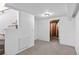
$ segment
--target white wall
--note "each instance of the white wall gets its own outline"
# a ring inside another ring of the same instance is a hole
[[[50,20],[46,19],[42,20],[44,19],[36,19],[37,23],[37,32],[36,36],[37,34],[37,39],[47,41],[49,41],[49,31],[48,26],[49,28],[49,22],[48,21]],[[35,23],[35,25],[36,25],[36,24]]]
[[[38,20],[35,19],[35,22],[34,33],[35,40],[39,39],[37,38],[38,34],[37,35],[38,29]]]
[[[78,55],[79,55],[79,13],[78,11],[76,18],[75,17],[76,23],[76,29],[75,27],[76,31],[76,37],[75,48]]]
[[[14,22],[16,22],[17,18],[18,11],[12,10],[14,9],[10,9],[6,11],[2,14],[0,14],[0,31],[4,31],[2,30],[8,27],[8,25],[10,25]]]
[[[37,25],[37,30],[36,34],[37,32],[36,36],[37,34],[37,39],[46,41],[50,41],[50,21],[54,19],[52,19],[46,18],[48,19],[44,18],[46,19],[41,18],[37,18],[34,20],[38,23],[34,25]],[[56,19],[58,19],[57,17]]]
[[[22,51],[33,46],[34,44],[34,16],[26,13],[27,12],[24,12],[20,11],[19,16],[19,23],[20,21],[19,28],[17,29],[6,29],[5,32],[5,54],[10,54],[8,55],[13,54],[17,54],[17,53]]]
[[[18,46],[19,42],[19,41],[17,37],[18,37],[18,31],[15,29],[6,29],[5,34],[5,54],[8,55],[16,54],[19,49],[18,50],[19,46],[19,44]]]
[[[20,12],[19,15],[20,13],[19,19],[20,19],[19,23],[20,21],[19,32],[19,39],[20,45],[19,50],[25,49],[30,47],[34,45],[34,16],[26,13],[27,12]]]
[[[59,19],[60,20],[59,23],[59,37],[60,35],[59,39],[61,44],[70,45],[70,46],[74,46],[75,36],[75,32],[74,28],[75,30],[74,26],[75,22],[74,24],[74,19],[66,17],[58,17],[58,18],[44,19],[36,18],[38,19],[36,19],[38,23],[37,28],[37,37],[39,40],[50,41],[50,32],[49,34],[50,30],[50,21],[55,19]]]
[[[75,45],[74,41],[75,43],[75,24],[74,20],[76,20],[71,18],[66,17],[62,18],[59,22],[59,39],[61,44],[70,45],[70,46],[74,46]]]

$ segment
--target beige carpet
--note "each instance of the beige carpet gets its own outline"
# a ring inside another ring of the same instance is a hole
[[[76,55],[76,52],[74,47],[63,45],[60,44],[56,41],[47,42],[47,41],[36,40],[35,42],[35,46],[31,47],[32,48],[26,49],[26,50],[19,53],[17,54],[20,55]]]

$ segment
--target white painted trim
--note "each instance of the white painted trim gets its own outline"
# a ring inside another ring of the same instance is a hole
[[[34,44],[29,47],[25,48],[24,48],[16,52],[16,54],[17,54],[25,50],[34,46]]]

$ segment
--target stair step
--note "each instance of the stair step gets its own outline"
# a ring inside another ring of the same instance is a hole
[[[4,54],[4,45],[0,45],[0,55]]]
[[[4,54],[4,49],[0,49],[0,55]]]
[[[4,49],[4,45],[0,45],[0,49]]]
[[[0,46],[5,44],[5,40],[0,40]]]

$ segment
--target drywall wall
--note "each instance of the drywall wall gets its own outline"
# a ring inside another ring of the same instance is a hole
[[[15,22],[16,22],[17,18],[18,11],[12,10],[14,9],[8,9],[10,10],[6,10],[4,13],[0,14],[0,31],[4,31],[2,30],[8,27],[8,26]]]
[[[33,46],[34,44],[34,16],[26,13],[27,12],[24,12],[20,11],[19,14],[19,28],[17,29],[13,29],[11,28],[5,29],[5,54],[10,54],[11,55],[12,54],[13,55],[18,53],[24,50]]]
[[[75,17],[76,25],[75,27],[76,31],[76,36],[75,47],[77,53],[79,56],[79,13],[78,11],[76,18]]]
[[[39,39],[37,38],[38,34],[37,35],[38,29],[38,20],[35,19],[35,22],[34,33],[35,40]]]
[[[70,45],[70,46],[74,46],[75,34],[74,26],[75,22],[74,24],[74,19],[73,18],[65,17],[58,17],[58,18],[44,19],[36,18],[38,23],[37,28],[37,37],[39,40],[50,41],[50,21],[55,19],[59,19],[60,20],[58,25],[59,27],[59,40],[61,44]]]
[[[40,18],[36,17],[35,20],[35,21],[38,23],[34,25],[37,25],[37,29],[36,34],[37,39],[46,41],[50,41],[50,22],[51,20],[56,19],[57,20],[59,18],[53,18],[53,19],[51,18],[52,19],[48,18]]]
[[[20,44],[19,50],[26,49],[34,45],[34,16],[26,13],[27,12],[21,12],[19,13],[19,17],[20,21],[19,19],[20,24],[18,25],[20,25],[19,28],[19,46]]]
[[[5,34],[5,55],[11,55],[16,54],[19,49],[18,50],[19,46],[18,43],[19,45],[18,34],[18,30],[14,29],[6,29]]]
[[[75,42],[74,44],[75,40],[75,24],[74,19],[66,17],[65,17],[61,18],[61,20],[59,22],[59,39],[61,44],[69,45],[70,46],[74,46]]]
[[[50,40],[49,35],[49,28],[48,30],[49,26],[49,20],[48,19],[42,20],[44,19],[37,19],[37,24],[38,22],[37,27],[37,39],[41,40],[48,41]]]

